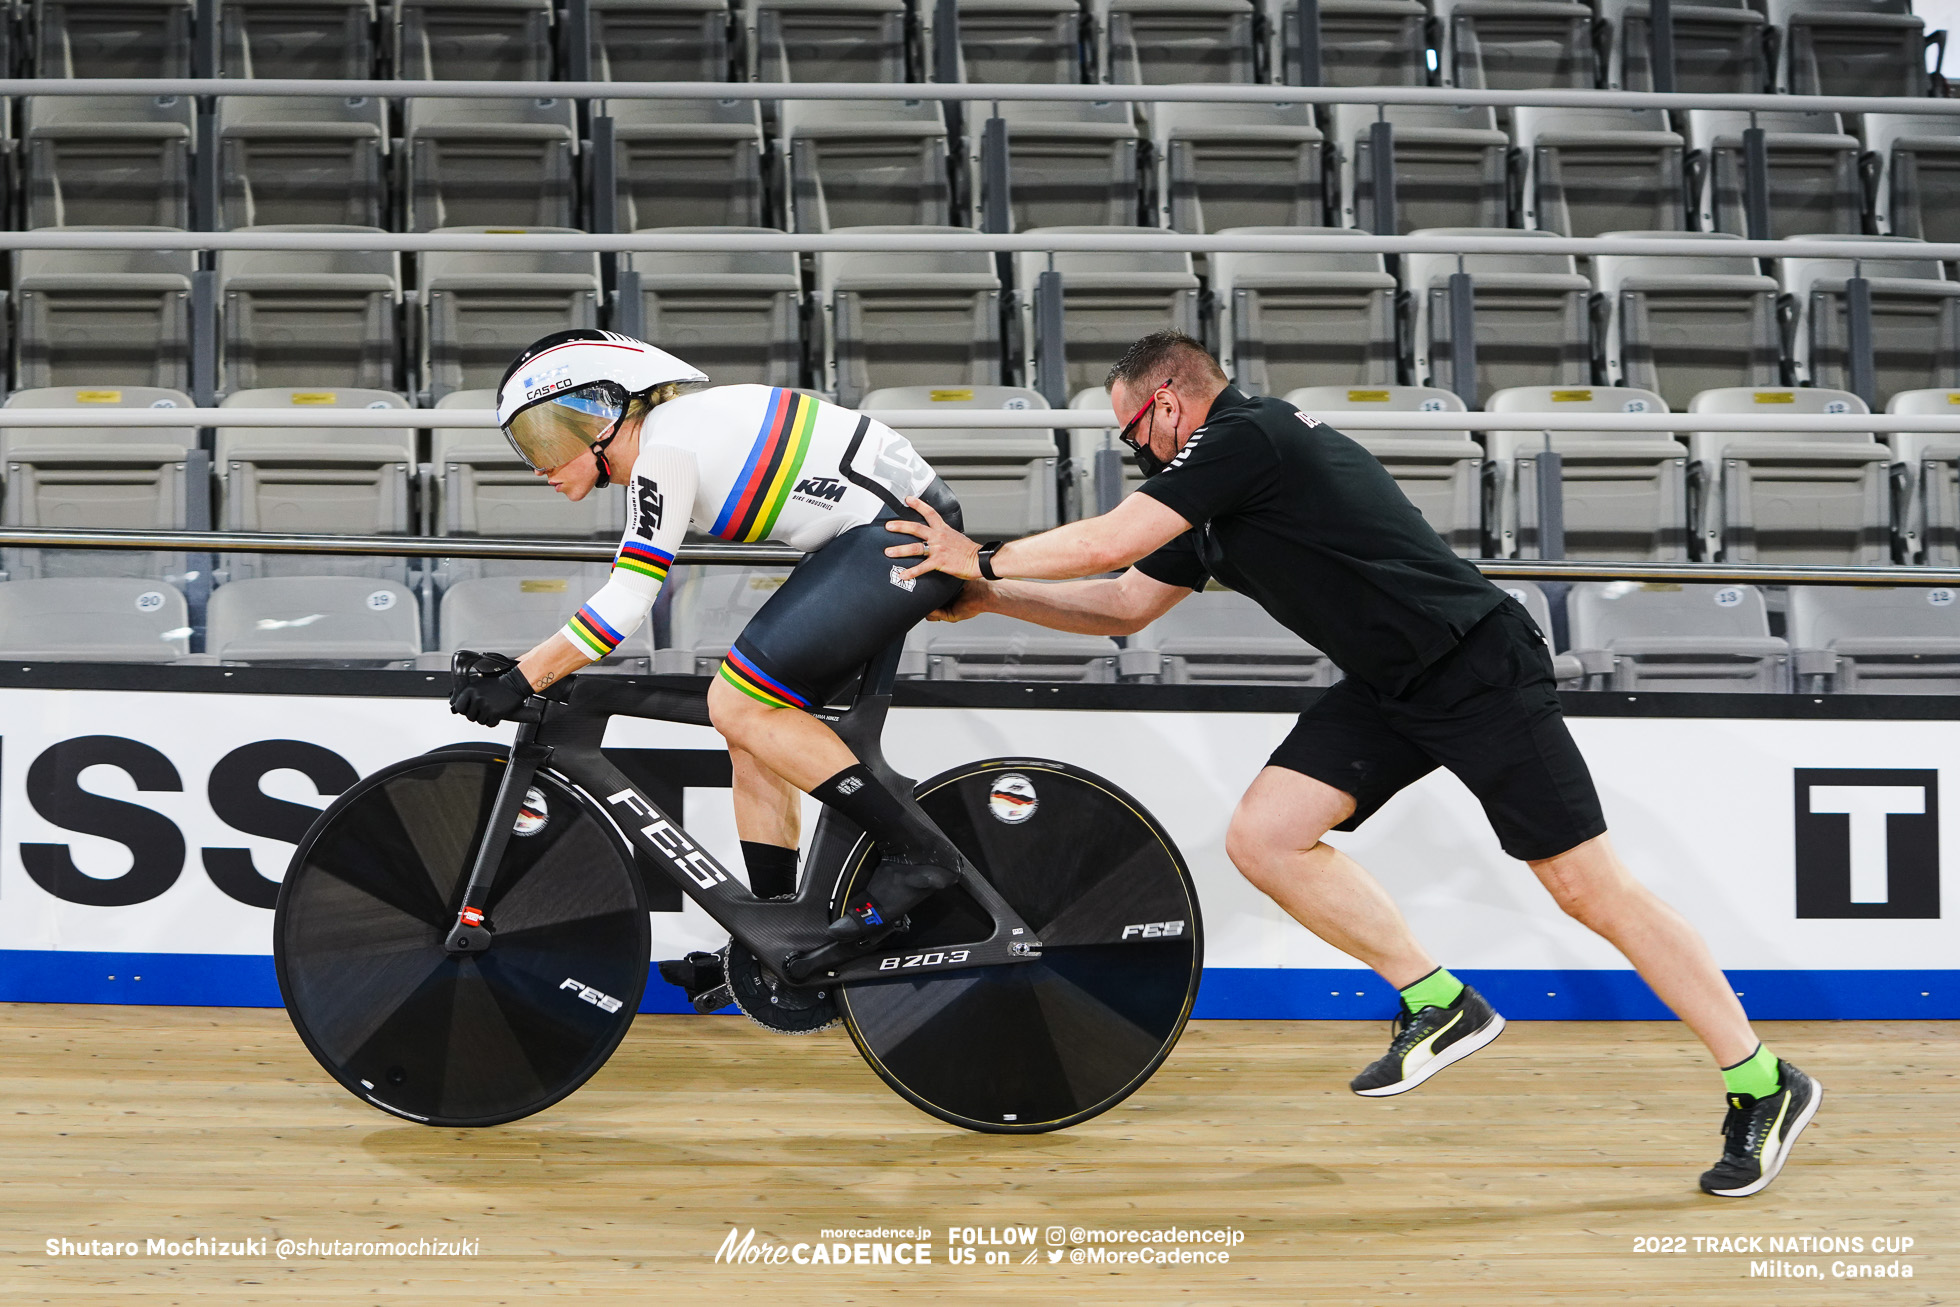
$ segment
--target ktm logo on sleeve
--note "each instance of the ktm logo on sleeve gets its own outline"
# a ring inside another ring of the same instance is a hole
[[[661,526],[664,506],[664,502],[658,486],[650,478],[638,477],[635,482],[637,507],[636,518],[636,533],[643,538],[651,539],[653,532]]]

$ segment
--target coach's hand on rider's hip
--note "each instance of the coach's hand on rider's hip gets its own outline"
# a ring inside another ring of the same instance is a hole
[[[503,654],[458,650],[452,662],[451,711],[481,726],[496,726],[518,709],[533,692],[533,688],[515,660]]]
[[[922,523],[896,518],[885,523],[888,530],[918,537],[918,543],[897,545],[886,549],[886,556],[893,558],[917,558],[923,555],[924,560],[902,573],[898,579],[909,580],[935,570],[967,580],[980,578],[978,563],[979,544],[948,524],[931,505],[914,496],[905,502],[926,520]]]

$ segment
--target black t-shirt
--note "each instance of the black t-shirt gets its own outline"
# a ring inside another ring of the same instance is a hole
[[[1375,458],[1354,441],[1276,398],[1251,398],[1229,386],[1215,399],[1207,419],[1165,469],[1139,488],[1195,525],[1193,529],[1135,564],[1146,576],[1201,590],[1210,576],[1255,599],[1278,621],[1327,654],[1341,669],[1385,693],[1398,694],[1506,597],[1475,568],[1452,552]]]

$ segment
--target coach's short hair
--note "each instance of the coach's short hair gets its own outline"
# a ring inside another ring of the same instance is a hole
[[[1135,342],[1111,368],[1104,385],[1112,388],[1119,380],[1130,386],[1154,386],[1168,378],[1188,389],[1206,389],[1228,381],[1216,360],[1199,341],[1180,331],[1166,330],[1149,334]]]

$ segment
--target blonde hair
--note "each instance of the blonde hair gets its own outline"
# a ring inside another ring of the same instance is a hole
[[[631,396],[621,422],[627,419],[642,418],[653,408],[677,397],[692,387],[683,382],[668,382],[652,388],[645,392]]]

